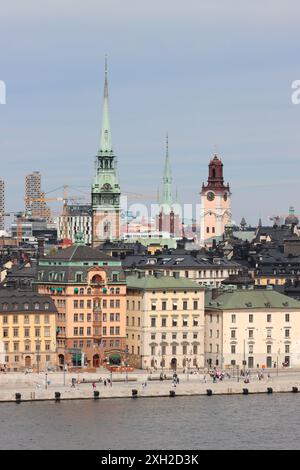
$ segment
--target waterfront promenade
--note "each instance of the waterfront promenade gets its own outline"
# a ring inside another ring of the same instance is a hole
[[[27,374],[21,373],[0,373],[0,402],[16,401],[16,393],[21,394],[21,401],[54,400],[55,395],[62,400],[93,399],[95,391],[99,392],[99,399],[118,398],[127,398],[132,397],[132,390],[136,390],[137,397],[159,397],[170,396],[170,391],[177,396],[186,396],[207,395],[207,390],[211,390],[212,395],[222,395],[247,394],[246,388],[249,394],[257,394],[266,393],[271,388],[273,393],[291,393],[298,388],[300,393],[300,371],[287,370],[281,371],[277,377],[276,371],[264,372],[262,380],[259,380],[255,371],[250,378],[250,383],[245,383],[243,377],[234,376],[214,383],[212,378],[206,374],[178,374],[180,384],[173,385],[171,372],[166,373],[169,380],[159,381],[159,373],[151,375],[153,380],[149,380],[149,374],[139,371],[128,374],[121,374],[113,373],[112,378],[112,384],[104,385],[104,380],[111,379],[111,374],[104,369],[96,373],[47,372],[47,376],[44,372]],[[72,378],[74,383],[72,387]]]

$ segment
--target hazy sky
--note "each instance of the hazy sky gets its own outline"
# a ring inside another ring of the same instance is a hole
[[[165,135],[168,130],[174,183],[178,185],[179,198],[182,203],[196,202],[202,183],[207,177],[207,165],[216,147],[223,160],[226,180],[230,182],[232,190],[233,219],[239,222],[243,214],[250,223],[256,223],[260,215],[266,223],[269,215],[286,213],[290,204],[300,213],[299,189],[300,177],[300,107],[291,103],[291,82],[300,78],[300,41],[299,26],[300,4],[298,0],[150,0],[42,0],[0,0],[0,78],[7,84],[7,105],[0,105],[0,140],[1,176],[7,182],[7,209],[16,210],[23,207],[24,177],[27,172],[38,170],[42,172],[44,190],[49,191],[64,184],[90,187],[100,136],[104,56],[108,53],[111,123],[114,149],[118,157],[121,187],[125,192],[155,192],[163,174]]]

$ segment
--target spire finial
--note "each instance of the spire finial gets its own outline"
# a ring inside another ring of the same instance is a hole
[[[166,134],[166,154],[167,158],[169,154],[169,148],[168,135],[168,131]]]

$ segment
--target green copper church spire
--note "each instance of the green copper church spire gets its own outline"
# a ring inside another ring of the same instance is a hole
[[[169,150],[168,133],[166,136],[166,152],[165,163],[163,181],[163,199],[162,203],[167,206],[171,207],[173,203],[172,190],[172,178],[170,161],[169,156]]]
[[[105,70],[104,93],[103,107],[102,116],[102,126],[101,135],[100,148],[100,152],[107,154],[108,153],[112,153],[112,143],[110,126],[109,113],[109,108],[108,85],[108,74],[107,59],[107,55],[105,58]]]

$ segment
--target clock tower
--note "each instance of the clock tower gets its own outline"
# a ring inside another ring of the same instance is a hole
[[[207,184],[203,184],[201,192],[200,229],[201,233],[200,238],[200,244],[203,246],[212,244],[212,240],[221,237],[225,231],[225,226],[231,222],[231,194],[229,184],[225,185],[223,175],[223,163],[216,154],[209,163],[209,175]]]
[[[92,245],[96,246],[107,240],[117,240],[120,236],[120,188],[118,179],[117,164],[117,159],[113,151],[109,118],[108,86],[107,67],[107,60],[105,66],[104,99],[103,103],[102,124],[100,147],[95,160],[95,175],[92,187]]]

